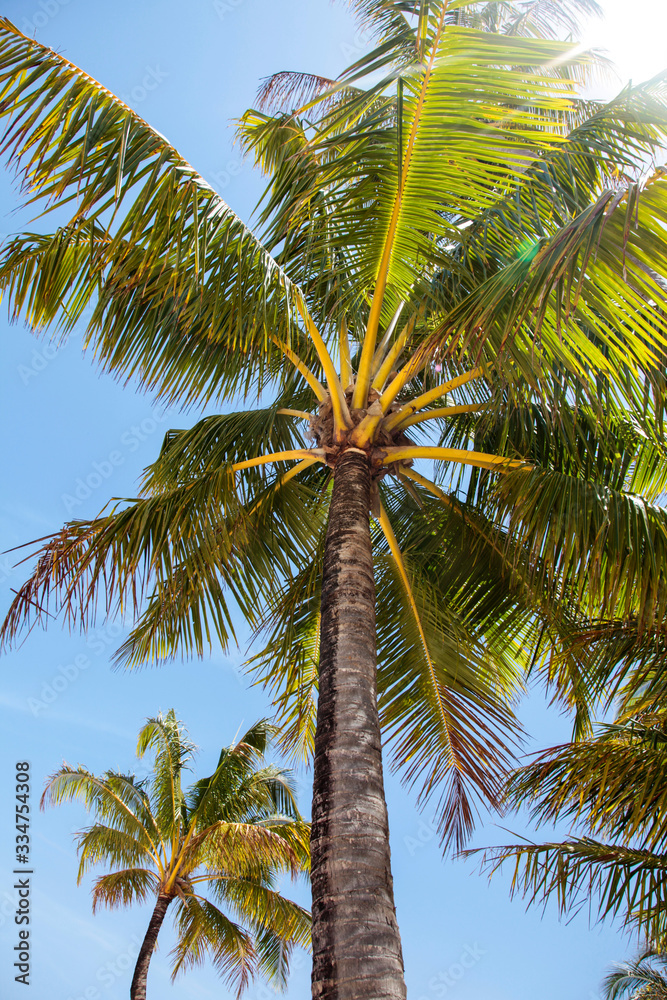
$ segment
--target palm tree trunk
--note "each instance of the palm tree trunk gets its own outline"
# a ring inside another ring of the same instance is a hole
[[[317,1000],[400,1000],[406,997],[401,946],[394,906],[376,688],[375,591],[369,522],[370,476],[368,456],[354,448],[345,452],[336,466],[325,549],[321,605],[321,643],[311,836],[313,911],[313,958],[312,997]]]
[[[146,987],[149,964],[156,944],[158,935],[172,897],[160,894],[158,898],[143,942],[138,956],[130,989],[130,1000],[146,1000]]]

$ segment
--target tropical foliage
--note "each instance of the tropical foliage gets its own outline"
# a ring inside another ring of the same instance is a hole
[[[514,888],[532,902],[543,901],[553,895],[564,912],[588,903],[590,897],[598,901],[600,918],[617,917],[633,929],[654,948],[665,950],[667,905],[667,725],[664,711],[651,713],[646,712],[623,723],[600,726],[592,738],[550,749],[513,774],[509,788],[509,800],[514,806],[528,804],[533,819],[540,823],[571,820],[578,833],[564,841],[538,844],[522,843],[489,850],[486,863],[494,867],[512,858],[515,865]]]
[[[314,929],[335,920],[317,871],[346,839],[330,822],[330,790],[352,780],[334,745],[339,737],[372,744],[373,802],[383,801],[375,698],[375,647],[380,718],[393,764],[434,808],[445,843],[464,841],[480,804],[496,803],[519,731],[512,711],[524,667],[540,668],[587,726],[587,669],[575,648],[582,621],[617,618],[651,629],[666,612],[661,575],[667,532],[659,497],[664,485],[663,425],[667,186],[659,163],[667,129],[665,78],[627,89],[606,105],[579,97],[578,85],[597,67],[594,57],[557,38],[592,2],[471,3],[466,0],[355,0],[354,9],[374,39],[374,48],[334,81],[291,73],[274,76],[238,127],[244,147],[269,177],[259,240],[167,141],[96,81],[4,20],[0,23],[0,114],[7,122],[1,147],[16,169],[28,200],[70,215],[54,232],[16,235],[0,260],[0,281],[15,316],[68,333],[91,306],[85,338],[103,368],[166,401],[195,406],[241,398],[249,410],[205,417],[193,429],[170,431],[136,498],[89,521],[75,520],[39,545],[34,573],[20,590],[4,625],[5,640],[54,611],[85,627],[99,613],[134,612],[136,624],[118,659],[127,664],[195,653],[233,640],[236,609],[266,640],[252,662],[258,680],[274,690],[282,726],[294,751],[315,751],[315,828],[314,873]],[[385,818],[380,808],[373,822],[384,860],[368,867],[387,889],[383,928],[394,922]],[[315,996],[330,996],[341,960],[328,957],[313,979]],[[354,684],[336,658],[347,641],[367,661]],[[356,734],[337,712],[351,711],[359,688],[372,693]],[[383,948],[370,945],[350,958],[364,968]],[[349,927],[358,926],[353,893],[338,892],[338,906],[349,900]],[[364,599],[363,625],[338,613]],[[315,731],[318,678],[328,685]],[[395,970],[403,965],[394,940]]]
[[[3,143],[33,200],[73,208],[72,221],[47,237],[26,233],[12,240],[1,263],[0,280],[15,310],[40,331],[54,322],[66,334],[93,303],[87,338],[103,367],[181,405],[275,390],[271,407],[206,418],[191,430],[170,432],[137,502],[88,522],[74,520],[40,550],[37,571],[14,602],[3,631],[6,639],[53,603],[75,622],[90,623],[101,595],[104,614],[132,606],[139,623],[119,657],[128,664],[203,651],[214,639],[226,646],[234,632],[227,592],[257,629],[278,628],[259,663],[288,704],[296,742],[309,742],[301,725],[312,716],[319,576],[332,466],[348,435],[372,453],[384,505],[377,532],[379,611],[398,601],[403,610],[380,621],[382,703],[387,723],[416,775],[426,764],[425,787],[433,789],[458,759],[481,793],[493,797],[496,732],[478,738],[474,703],[488,720],[509,721],[496,697],[513,682],[516,646],[530,647],[535,631],[516,605],[563,591],[659,619],[659,565],[665,533],[662,511],[634,498],[658,496],[664,484],[662,444],[653,438],[661,410],[664,292],[657,275],[665,268],[663,174],[646,174],[646,160],[658,156],[667,125],[662,77],[605,105],[578,99],[572,79],[591,62],[564,43],[530,37],[548,26],[545,5],[426,4],[419,24],[410,22],[408,4],[357,3],[359,16],[380,35],[379,48],[342,76],[337,94],[301,114],[249,112],[241,125],[242,138],[272,178],[263,218],[273,259],[220,198],[156,131],[79,69],[3,22],[1,111],[10,119]],[[465,807],[442,824],[462,834],[471,818]],[[382,80],[362,92],[355,84],[382,68]],[[415,470],[418,458],[435,460],[432,479]],[[446,553],[437,581],[429,545]],[[636,418],[617,412],[622,393]],[[499,526],[508,510],[514,513],[511,533]],[[444,485],[464,486],[465,505]],[[484,470],[508,471],[500,484]],[[447,738],[448,723],[456,733],[457,753]],[[374,414],[359,405],[365,390]],[[462,466],[483,471],[461,479]],[[478,81],[469,89],[463,64]]]
[[[100,906],[114,908],[156,900],[151,921],[138,958],[131,989],[132,1000],[145,1000],[148,967],[167,908],[173,907],[177,941],[172,953],[172,977],[209,959],[223,978],[239,995],[255,975],[267,976],[276,986],[284,985],[293,946],[309,947],[310,914],[280,894],[278,884],[284,873],[296,878],[309,870],[308,825],[299,815],[290,772],[264,761],[273,728],[265,722],[256,723],[238,742],[222,749],[215,773],[183,789],[182,774],[191,768],[196,749],[172,711],[147,721],[139,733],[137,754],[153,753],[153,767],[147,780],[112,771],[98,777],[84,767],[64,765],[49,778],[41,801],[42,807],[78,800],[95,815],[95,822],[76,835],[79,864],[78,879],[102,864],[112,870],[95,878],[92,891],[94,912]]]
[[[667,957],[653,952],[648,952],[632,962],[623,963],[606,977],[603,986],[604,1000],[667,1000],[667,978],[665,974],[667,963]]]

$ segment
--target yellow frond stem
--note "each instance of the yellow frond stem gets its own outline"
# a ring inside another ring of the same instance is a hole
[[[387,348],[399,319],[402,311],[405,305],[405,301],[402,301],[396,310],[380,342],[377,347],[373,358],[372,369],[372,378],[376,376],[379,368],[385,356]]]
[[[311,414],[305,411],[298,410],[286,408],[280,408],[275,411],[279,415],[285,415],[292,416],[306,420],[310,420],[314,418],[314,414]]]
[[[371,372],[377,337],[377,333],[387,284],[388,274],[410,166],[426,96],[436,59],[440,39],[444,26],[447,3],[443,3],[438,25],[433,41],[433,49],[424,73],[419,97],[401,166],[400,176],[377,277],[362,350],[362,354],[352,404],[354,408],[363,408],[366,403],[371,380]]]
[[[322,449],[312,449],[310,450],[301,449],[297,450],[284,451],[261,456],[232,465],[232,471],[234,472],[253,467],[274,462],[287,461],[298,459],[303,460],[310,459],[324,462],[326,459],[326,452]]]
[[[470,404],[466,405],[436,408],[412,415],[405,418],[393,425],[397,429],[402,429],[415,424],[438,418],[446,418],[465,413],[478,412],[483,411],[489,404]]]
[[[461,512],[461,505],[432,481],[408,466],[401,468],[399,478],[405,477],[417,483],[437,498],[446,506],[456,511]],[[508,552],[499,545],[490,532],[483,535],[486,544],[504,560],[508,560]],[[509,572],[510,580],[518,582],[526,593],[530,592],[525,580],[519,573],[516,567],[512,565]]]
[[[426,352],[422,346],[412,356],[404,367],[395,377],[387,388],[382,394],[380,400],[384,412],[386,413],[396,397],[401,391],[419,372],[423,367],[427,360]]]
[[[271,340],[294,365],[303,376],[308,383],[320,402],[324,402],[327,398],[327,391],[312,372],[291,348],[278,339],[272,337]]]
[[[363,446],[372,440],[376,429],[383,418],[383,413],[378,400],[370,406],[367,414],[354,430],[350,437],[351,443],[357,447],[363,448]]]
[[[172,866],[163,885],[164,891],[168,893],[172,891],[183,862],[183,855],[185,848],[186,840],[181,849],[172,859]]]
[[[448,381],[420,395],[387,418],[385,425],[386,429],[390,430],[402,424],[404,419],[438,399],[448,392],[465,384],[483,375],[483,368],[479,367]],[[391,390],[395,382],[403,376],[401,372],[397,377],[381,399],[385,413],[387,408],[383,403],[385,396]],[[404,380],[404,385],[413,377],[414,373]]]
[[[304,459],[291,469],[282,475],[276,485],[276,490],[306,469],[322,459],[318,457]]]
[[[384,507],[382,505],[378,521],[385,536],[405,590],[408,601],[418,629],[425,657],[428,667],[433,691],[449,748],[451,765],[455,767],[459,766],[452,745],[447,715],[435,671],[435,666],[430,654],[422,621],[414,596],[407,571],[399,545]]]
[[[416,482],[439,499],[449,507],[454,507],[454,502],[451,497],[436,484],[410,467],[407,466],[400,469],[400,477],[405,477]]]
[[[346,400],[331,357],[322,338],[305,306],[301,299],[297,299],[297,307],[317,352],[325,375],[333,408],[335,435],[337,440],[341,439],[345,431],[353,426]]]
[[[411,335],[414,329],[416,322],[416,316],[412,316],[390,349],[382,362],[372,383],[372,387],[378,391],[382,391],[385,383],[390,374],[394,369],[397,361],[408,339]]]
[[[365,407],[371,382],[373,361],[374,356],[380,315],[386,282],[386,277],[380,294],[377,285],[373,298],[368,325],[364,339],[357,377],[352,399],[352,408],[361,409]]]
[[[352,381],[352,370],[346,317],[342,317],[339,333],[340,345],[339,344],[340,362],[340,375],[341,385],[344,391],[348,388]]]
[[[302,460],[296,465],[281,476],[274,487],[275,493],[284,485],[307,468],[321,460],[317,457]],[[260,499],[249,511],[249,515],[253,513],[262,502]]]
[[[383,464],[387,465],[398,461],[421,458],[439,460],[465,465],[469,465],[501,472],[521,467],[529,469],[529,464],[521,460],[515,460],[504,457],[473,451],[426,446],[409,446],[405,447],[392,447],[385,449],[386,455]]]

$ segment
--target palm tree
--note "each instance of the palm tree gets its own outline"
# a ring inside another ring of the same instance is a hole
[[[263,761],[273,729],[264,721],[256,723],[238,742],[222,749],[216,771],[184,791],[181,782],[183,771],[190,768],[195,749],[172,710],[147,721],[138,736],[137,756],[153,751],[153,770],[146,782],[112,771],[98,777],[83,767],[64,765],[48,779],[41,801],[42,807],[78,800],[94,813],[97,822],[77,834],[78,882],[90,868],[106,863],[114,869],[96,879],[93,888],[93,910],[155,900],[153,912],[138,956],[130,990],[131,1000],[145,1000],[148,968],[168,908],[173,904],[178,941],[173,951],[172,977],[210,958],[218,972],[241,994],[256,972],[269,977],[280,986],[286,981],[289,957],[294,945],[310,946],[310,916],[302,907],[280,895],[275,885],[284,872],[294,877],[308,871],[308,825],[300,818],[289,771]]]
[[[667,957],[653,952],[647,952],[636,960],[622,964],[607,976],[603,985],[604,1000],[652,1000],[667,1000]],[[663,967],[662,971],[653,964],[651,960]]]
[[[663,79],[626,90],[607,106],[578,98],[577,83],[593,65],[590,57],[548,35],[593,3],[471,4],[441,0],[356,0],[354,7],[378,45],[336,81],[281,73],[263,88],[263,107],[245,114],[239,129],[246,148],[269,176],[261,242],[164,138],[83,71],[3,20],[0,24],[0,113],[7,122],[2,144],[32,201],[73,209],[69,222],[50,234],[23,233],[10,241],[0,262],[0,280],[15,314],[39,331],[54,323],[65,335],[92,305],[86,339],[104,368],[182,406],[241,398],[251,409],[205,418],[189,431],[170,431],[137,500],[116,506],[91,521],[73,521],[39,547],[36,570],[16,596],[3,629],[6,640],[51,604],[85,627],[101,602],[105,614],[133,608],[137,622],[118,659],[127,664],[195,653],[235,637],[229,594],[250,625],[269,639],[253,662],[258,679],[273,688],[287,740],[295,751],[315,749],[312,830],[314,997],[404,997],[403,964],[393,901],[380,731],[408,785],[421,784],[420,803],[434,802],[444,843],[464,841],[480,805],[496,803],[518,730],[512,711],[523,665],[538,664],[579,609],[601,614],[654,608],[667,536],[657,508],[628,496],[609,473],[642,450],[660,458],[665,339],[666,181],[653,164],[667,132]],[[584,694],[577,662],[553,675],[563,696],[580,706]]]

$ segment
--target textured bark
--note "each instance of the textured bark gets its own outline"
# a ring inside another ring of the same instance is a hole
[[[148,969],[157,940],[158,935],[172,897],[164,895],[159,895],[143,942],[138,956],[130,989],[130,1000],[146,1000],[146,989]]]
[[[401,946],[394,906],[376,688],[375,592],[369,522],[370,475],[367,455],[348,449],[336,466],[324,557],[318,711],[315,749],[311,844],[313,909],[313,962],[312,995],[315,1000],[402,1000],[406,997]]]

